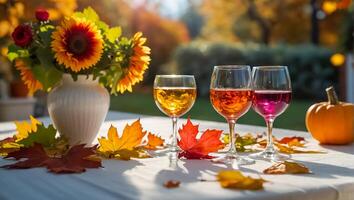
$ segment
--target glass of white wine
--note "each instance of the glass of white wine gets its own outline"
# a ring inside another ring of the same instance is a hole
[[[195,101],[197,92],[196,91],[196,83],[193,75],[155,75],[153,95],[155,102],[158,107],[161,111],[172,119],[172,129],[171,140],[169,143],[169,152],[178,152],[179,150],[177,143],[177,122],[178,118],[188,112],[192,107]]]

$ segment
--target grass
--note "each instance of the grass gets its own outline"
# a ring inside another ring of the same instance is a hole
[[[111,101],[111,109],[113,110],[150,115],[165,116],[159,110],[155,104],[153,98],[151,94],[141,93],[127,93],[117,96],[112,96]],[[308,107],[314,103],[310,101],[298,100],[293,100],[287,110],[280,116],[275,120],[274,126],[277,128],[282,128],[296,130],[306,130],[305,123],[305,114]],[[187,114],[191,116],[192,119],[200,119],[205,120],[225,122],[224,118],[223,118],[215,111],[210,103],[209,99],[205,98],[198,98],[193,107]],[[249,112],[239,119],[237,123],[244,124],[265,126],[265,122],[260,116],[251,109]]]

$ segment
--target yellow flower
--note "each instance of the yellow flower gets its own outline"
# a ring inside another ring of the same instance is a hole
[[[30,68],[26,65],[24,61],[20,60],[16,60],[15,65],[16,69],[20,71],[21,79],[27,87],[29,91],[29,95],[32,95],[38,90],[44,89],[41,83],[37,80],[35,78]]]
[[[137,32],[134,36],[132,40],[132,48],[133,52],[131,56],[129,61],[129,65],[127,68],[123,68],[123,76],[118,83],[116,88],[118,92],[122,93],[126,91],[126,90],[130,92],[132,91],[132,86],[139,82],[143,80],[143,75],[145,71],[148,67],[150,60],[150,48],[144,45],[146,41],[146,38],[143,38],[141,32]]]
[[[55,53],[55,57],[59,64],[63,64],[67,68],[71,69],[72,71],[77,72],[83,69],[87,69],[91,67],[97,63],[100,59],[103,51],[103,41],[102,36],[100,32],[94,23],[90,22],[83,18],[70,17],[65,19],[60,26],[57,27],[55,32],[53,32],[52,36],[53,40],[51,44],[52,49]]]

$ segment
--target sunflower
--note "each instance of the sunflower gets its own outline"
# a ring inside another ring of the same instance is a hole
[[[31,96],[38,90],[44,89],[41,83],[37,80],[35,78],[30,68],[26,65],[24,61],[20,60],[16,60],[15,65],[16,69],[20,71],[21,79],[27,87],[29,91],[29,95],[31,95]]]
[[[150,55],[150,48],[144,45],[146,41],[146,38],[143,38],[141,32],[137,32],[132,39],[132,55],[131,55],[129,60],[129,64],[127,67],[123,68],[123,76],[119,81],[117,85],[116,90],[120,92],[120,93],[124,93],[126,90],[130,92],[132,91],[132,86],[139,82],[143,80],[143,75],[145,71],[148,67],[150,60],[149,53]]]
[[[94,23],[90,22],[83,18],[71,17],[65,19],[52,35],[53,40],[51,44],[52,49],[55,53],[55,57],[59,64],[63,64],[67,68],[71,69],[72,71],[77,72],[83,69],[87,69],[91,67],[97,63],[100,59],[103,51],[103,41],[102,36],[100,32]]]

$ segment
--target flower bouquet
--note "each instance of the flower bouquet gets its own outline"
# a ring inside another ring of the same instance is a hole
[[[36,10],[36,22],[31,22],[20,25],[15,29],[12,35],[15,44],[9,45],[8,58],[15,62],[15,66],[20,72],[21,76],[31,95],[38,90],[48,91],[48,111],[53,122],[60,133],[66,135],[71,143],[77,143],[81,142],[89,144],[94,140],[101,125],[108,111],[109,105],[109,95],[107,88],[113,94],[122,93],[126,91],[132,91],[132,86],[143,80],[143,75],[148,67],[150,60],[150,49],[145,45],[146,39],[142,37],[142,33],[138,32],[131,38],[121,37],[121,27],[109,27],[105,22],[101,21],[95,11],[89,7],[80,12],[76,12],[71,16],[67,16],[57,27],[48,20],[49,14],[45,9]]]
[[[111,93],[115,94],[118,92],[122,93],[127,90],[132,92],[132,86],[138,82],[142,81],[144,72],[148,67],[150,59],[150,49],[144,45],[147,39],[142,37],[142,33],[138,32],[131,38],[121,37],[121,27],[109,27],[105,22],[101,21],[95,11],[89,7],[81,12],[77,12],[63,20],[60,25],[55,26],[48,20],[49,14],[45,9],[39,9],[35,12],[37,21],[23,24],[18,26],[11,35],[15,43],[9,46],[8,57],[11,61],[15,61],[16,68],[20,71],[22,80],[25,82],[31,94],[40,89],[49,91],[61,81],[63,73],[69,73],[75,80],[79,74],[92,75],[94,79],[98,79],[100,84],[110,89]]]

